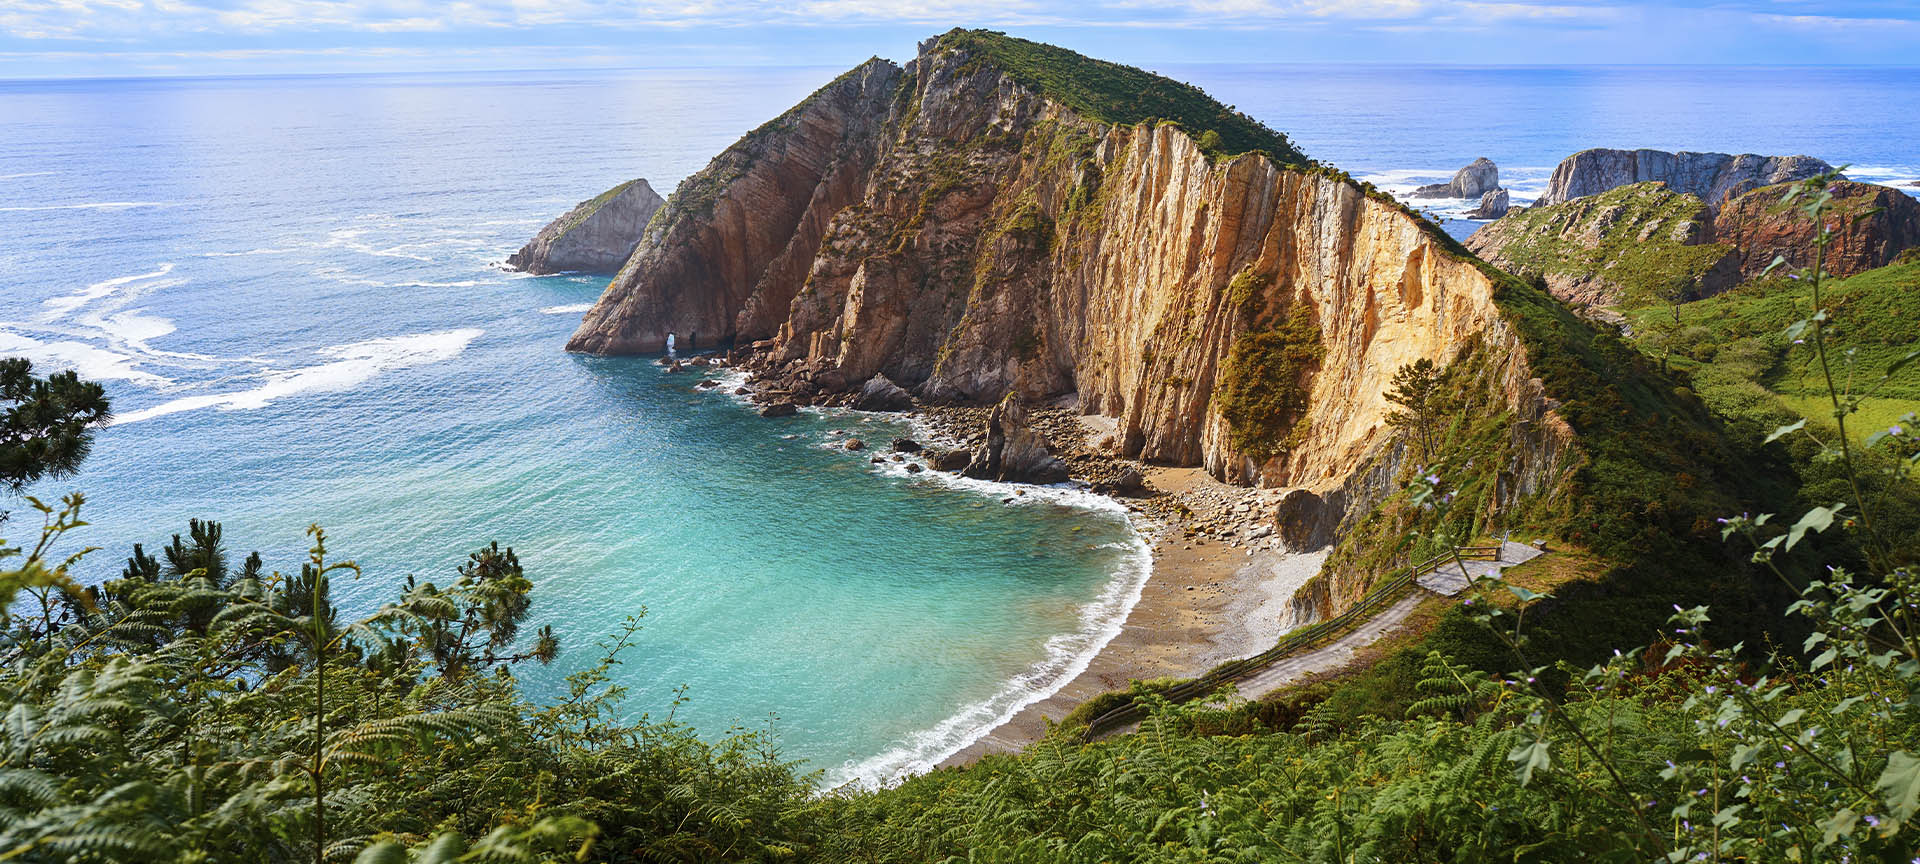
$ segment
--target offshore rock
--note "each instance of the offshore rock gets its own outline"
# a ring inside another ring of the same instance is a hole
[[[769,404],[763,407],[760,412],[760,416],[768,418],[775,418],[792,416],[798,413],[798,406],[792,401],[782,401]]]
[[[1499,187],[1497,166],[1489,159],[1482,156],[1456,173],[1449,183],[1425,185],[1417,188],[1409,197],[1418,198],[1461,198],[1468,199],[1479,198]]]
[[[1010,394],[989,413],[984,442],[964,471],[966,476],[994,481],[1045,484],[1062,482],[1068,479],[1068,469],[1065,462],[1051,455],[1050,445],[1044,435],[1030,428],[1026,409],[1018,398]]]
[[[1830,164],[1811,156],[1771,156],[1595,148],[1576,153],[1559,163],[1551,177],[1547,191],[1535,202],[1535,206],[1562,203],[1581,197],[1599,194],[1620,186],[1651,181],[1663,182],[1675,192],[1693,195],[1714,208],[1730,198],[1762,186],[1804,179],[1831,170]]]
[[[1477,207],[1464,214],[1467,219],[1488,220],[1500,219],[1508,213],[1510,206],[1508,189],[1498,188],[1487,192],[1482,195]]]
[[[640,241],[649,222],[665,202],[644,179],[635,179],[580,204],[546,226],[525,246],[506,260],[509,267],[535,274],[547,274],[563,272],[613,273],[627,261]]]
[[[1832,196],[1832,239],[1825,252],[1823,267],[1830,274],[1842,278],[1892,263],[1905,250],[1920,246],[1920,200],[1886,187],[1838,180],[1827,187]],[[1785,184],[1755,190],[1733,199],[1716,214],[1712,230],[1714,239],[1739,249],[1739,269],[1743,278],[1756,278],[1771,264],[1776,254],[1785,256],[1787,268],[1810,267],[1816,229],[1798,208],[1775,209],[1790,186]]]

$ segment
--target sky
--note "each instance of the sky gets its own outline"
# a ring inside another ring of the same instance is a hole
[[[0,0],[0,78],[88,77],[707,66],[850,65],[873,55],[904,61],[919,40],[957,26],[991,28],[1130,63],[1273,62],[1504,65],[1654,64],[1775,65],[1881,64],[1920,65],[1920,0],[1679,0],[1633,3],[1592,0],[1094,0],[1090,2],[986,0],[441,0]]]

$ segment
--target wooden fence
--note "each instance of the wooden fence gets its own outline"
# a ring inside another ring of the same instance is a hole
[[[1225,684],[1241,679],[1328,636],[1342,631],[1362,621],[1394,599],[1420,576],[1454,561],[1456,553],[1442,553],[1403,571],[1388,580],[1338,616],[1287,633],[1275,647],[1254,656],[1222,664],[1199,677],[1173,686],[1159,694],[1170,701],[1179,702],[1212,694]],[[1112,730],[1145,719],[1146,708],[1130,697],[1127,702],[1094,718],[1080,737],[1083,742],[1088,742]],[[1456,551],[1460,559],[1497,560],[1501,546],[1458,547]]]

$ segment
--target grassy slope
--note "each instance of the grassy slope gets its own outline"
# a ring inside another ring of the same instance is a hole
[[[1523,275],[1561,275],[1578,279],[1596,279],[1616,287],[1629,302],[1657,298],[1675,290],[1687,290],[1732,248],[1723,244],[1686,245],[1672,238],[1672,229],[1681,222],[1705,220],[1704,205],[1697,197],[1670,192],[1661,183],[1643,183],[1618,187],[1603,194],[1515,213],[1490,228],[1513,237],[1498,254],[1513,272]],[[1644,240],[1638,238],[1642,228],[1658,221],[1660,227]],[[1585,235],[1599,235],[1599,243],[1589,247],[1575,238]],[[1605,231],[1594,231],[1603,215],[1610,221]]]
[[[941,47],[969,50],[994,64],[1023,85],[1070,108],[1086,118],[1109,124],[1134,125],[1155,119],[1175,121],[1204,143],[1208,130],[1218,134],[1218,143],[1210,148],[1213,155],[1233,155],[1260,151],[1281,164],[1304,165],[1308,160],[1283,134],[1248,116],[1220,104],[1198,88],[1135,68],[1090,58],[1059,47],[1023,40],[993,31],[956,29],[941,36]]]

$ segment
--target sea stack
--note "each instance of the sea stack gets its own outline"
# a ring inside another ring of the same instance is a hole
[[[1786,156],[1734,155],[1722,153],[1675,152],[1594,148],[1570,155],[1555,168],[1545,193],[1535,202],[1536,206],[1562,203],[1581,197],[1596,195],[1621,186],[1651,181],[1664,182],[1671,191],[1696,196],[1715,209],[1728,199],[1758,187],[1804,179],[1833,169],[1826,161],[1803,155]]]
[[[618,271],[635,251],[649,222],[665,202],[644,179],[636,179],[622,184],[577,205],[564,215],[545,226],[528,244],[507,259],[508,267],[536,274],[548,274],[564,272],[611,273]]]
[[[1412,193],[1412,198],[1444,198],[1477,199],[1499,187],[1498,167],[1489,159],[1480,157],[1458,171],[1448,183],[1421,186]]]

